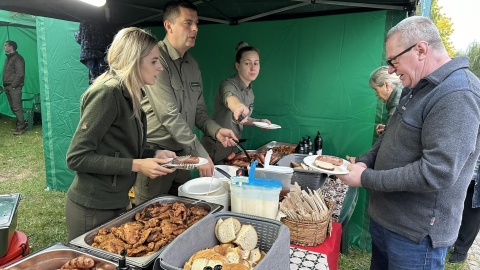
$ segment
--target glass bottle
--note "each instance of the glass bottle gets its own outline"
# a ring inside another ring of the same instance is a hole
[[[317,131],[317,134],[314,140],[314,150],[316,155],[322,155],[322,152],[323,142],[322,138],[320,134],[320,131]]]

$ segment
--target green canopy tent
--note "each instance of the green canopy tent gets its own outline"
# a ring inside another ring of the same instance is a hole
[[[372,144],[374,125],[384,117],[383,104],[379,102],[368,85],[368,78],[372,70],[385,63],[383,39],[386,31],[406,16],[407,8],[393,9],[368,7],[365,9],[345,12],[331,10],[320,16],[318,9],[309,15],[290,14],[282,20],[254,19],[252,14],[244,16],[253,19],[240,22],[242,18],[235,16],[216,24],[209,20],[201,24],[196,45],[190,52],[198,61],[202,71],[205,100],[210,111],[214,95],[220,81],[233,74],[234,47],[241,40],[259,48],[261,55],[261,73],[253,85],[256,98],[254,117],[268,118],[283,129],[266,131],[253,128],[246,128],[244,134],[247,149],[254,149],[272,140],[295,143],[303,136],[309,135],[313,136],[320,131],[324,140],[324,153],[339,156],[357,156],[368,150]],[[79,46],[74,40],[73,35],[79,23],[37,16],[36,23],[38,48],[40,88],[42,99],[42,115],[47,189],[67,190],[75,174],[66,167],[65,155],[79,120],[79,106],[80,96],[88,86],[87,70],[78,60]],[[368,220],[365,210],[367,199],[365,189],[360,189],[359,200],[350,224],[350,242],[364,249],[369,249]],[[150,28],[161,40],[164,35],[163,27],[158,25],[158,8],[139,9],[156,12],[156,16],[143,14],[143,21],[128,16],[120,23],[131,23]],[[49,0],[43,0],[44,8],[39,10],[24,7],[23,11],[36,12],[40,15],[76,21],[81,18],[72,15],[73,9],[53,15],[54,10],[48,8]],[[22,4],[23,0],[18,0],[14,3],[4,4],[0,3],[0,9],[18,10],[15,4]],[[116,18],[114,5],[120,1],[110,1],[109,12],[110,19]],[[134,7],[125,5],[131,9],[138,7],[148,1],[136,1]],[[408,6],[417,1],[396,1]],[[238,6],[249,1],[232,1]],[[102,17],[103,12],[90,13]],[[198,9],[202,20],[202,11]],[[63,3],[56,10],[61,10]]]

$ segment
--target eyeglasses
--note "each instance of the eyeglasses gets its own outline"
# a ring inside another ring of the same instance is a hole
[[[387,60],[386,61],[387,65],[393,67],[395,67],[393,63],[391,62],[393,61],[402,55],[409,51],[417,45],[418,44],[415,44],[401,52],[395,56]]]

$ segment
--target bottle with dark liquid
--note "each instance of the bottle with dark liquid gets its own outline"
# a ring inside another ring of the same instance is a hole
[[[317,131],[317,134],[314,140],[314,150],[316,155],[322,155],[323,140],[322,139],[319,131]]]
[[[314,148],[313,143],[310,136],[308,136],[307,141],[307,145],[308,147],[306,151],[306,154],[311,155],[313,154]]]
[[[296,145],[295,153],[302,154],[304,154],[304,143],[301,141],[300,140],[297,146]]]

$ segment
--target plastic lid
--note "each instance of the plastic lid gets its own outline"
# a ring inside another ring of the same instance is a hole
[[[281,189],[282,187],[282,182],[278,180],[274,179],[262,178],[255,178],[254,175],[256,166],[258,162],[255,160],[256,161],[252,161],[248,178],[244,177],[232,177],[231,179],[234,183],[236,185],[241,186],[258,187],[268,189]]]
[[[270,166],[267,168],[259,168],[255,169],[258,171],[267,172],[286,173],[292,173],[294,172],[293,168],[288,167],[284,166]]]

